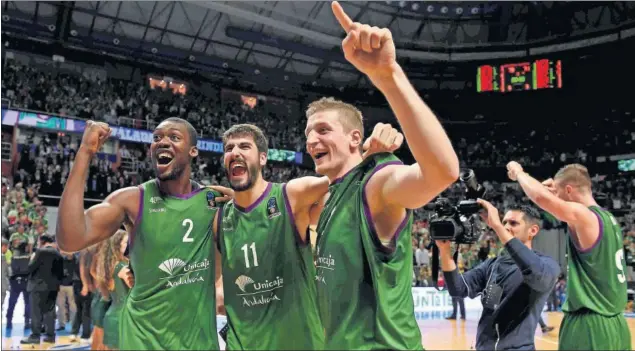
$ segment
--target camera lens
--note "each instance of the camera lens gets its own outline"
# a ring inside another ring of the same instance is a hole
[[[466,170],[462,170],[460,174],[460,180],[464,182],[466,182],[470,180],[474,177],[474,173],[472,169],[464,169]]]

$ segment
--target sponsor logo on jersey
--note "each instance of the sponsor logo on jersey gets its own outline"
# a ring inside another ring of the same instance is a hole
[[[166,272],[168,276],[160,279],[166,280],[166,287],[172,287],[201,282],[205,281],[201,271],[209,270],[210,263],[208,259],[201,261],[190,263],[188,263],[178,258],[171,258],[162,262],[158,267],[161,271]]]
[[[267,203],[267,210],[268,218],[271,219],[281,215],[277,202],[277,199],[274,197],[270,197]]]
[[[209,209],[215,208],[217,205],[215,199],[216,197],[214,193],[210,191],[208,191],[206,195],[208,206]]]
[[[222,231],[227,232],[235,230],[232,224],[232,219],[233,221],[231,214],[228,216],[224,216],[222,219]]]
[[[151,197],[150,200],[151,203],[154,204],[158,203],[159,202],[163,201],[164,200],[160,197]]]
[[[151,213],[157,213],[166,212],[166,208],[152,208],[148,211]]]
[[[249,307],[268,304],[273,301],[280,301],[281,299],[277,296],[276,291],[278,289],[283,288],[284,281],[283,278],[277,277],[273,280],[255,281],[252,278],[245,275],[241,275],[236,279],[235,283],[242,292],[236,295],[242,297],[243,301],[243,306]]]
[[[326,255],[321,255],[321,251],[322,251],[320,247],[318,247],[317,255],[317,259],[315,261],[316,269],[316,273],[315,280],[323,283],[326,285],[325,277],[324,276],[327,271],[335,271],[336,262],[332,255],[324,256]]]

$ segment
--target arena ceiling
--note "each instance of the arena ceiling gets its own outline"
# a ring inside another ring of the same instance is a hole
[[[161,60],[180,66],[222,74],[228,71],[245,76],[262,75],[286,81],[305,81],[314,85],[331,84],[343,87],[365,88],[370,83],[343,59],[340,48],[343,33],[332,15],[329,2],[287,1],[238,2],[188,1],[78,1],[74,2],[42,1],[2,1],[2,32],[112,53],[125,57],[146,61]],[[599,38],[606,34],[633,35],[635,24],[635,2],[472,2],[400,1],[362,2],[344,2],[344,8],[354,20],[392,29],[399,52],[398,56],[408,62],[413,79],[421,84],[452,84],[463,62],[470,60],[524,57],[532,47],[558,44],[578,38]]]

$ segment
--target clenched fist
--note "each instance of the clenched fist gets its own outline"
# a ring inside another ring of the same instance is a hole
[[[377,123],[374,128],[372,135],[363,143],[363,159],[373,154],[384,152],[393,152],[401,146],[404,140],[404,136],[396,129],[389,124]]]
[[[82,138],[81,147],[93,155],[97,153],[111,134],[112,131],[108,124],[101,122],[95,122],[90,120],[87,121],[83,136]]]

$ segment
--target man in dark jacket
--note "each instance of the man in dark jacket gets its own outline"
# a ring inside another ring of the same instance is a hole
[[[447,288],[451,296],[476,298],[479,294],[484,308],[478,324],[476,346],[476,350],[535,350],[534,334],[543,308],[560,272],[560,267],[554,259],[532,250],[532,240],[540,230],[540,214],[533,208],[524,206],[508,209],[501,224],[497,208],[488,202],[480,199],[478,201],[485,211],[482,215],[488,226],[495,231],[506,250],[499,257],[488,259],[463,275],[459,275],[450,250],[450,241],[437,241],[441,263]]]
[[[42,331],[42,321],[44,318],[44,323],[46,335],[43,341],[53,343],[55,342],[55,308],[58,291],[64,274],[63,259],[58,250],[53,246],[54,240],[52,236],[45,234],[39,238],[39,248],[33,255],[29,265],[29,276],[27,284],[27,290],[30,294],[31,302],[31,328],[32,332],[30,336],[21,341],[22,344],[39,344]]]
[[[10,289],[8,305],[6,317],[6,328],[11,330],[14,311],[20,294],[22,294],[25,308],[24,313],[24,324],[25,329],[29,327],[31,315],[29,294],[27,290],[28,267],[30,254],[27,250],[27,241],[24,236],[17,234],[13,234],[10,239],[12,254],[11,263],[11,274],[9,280],[9,285]]]

